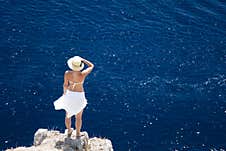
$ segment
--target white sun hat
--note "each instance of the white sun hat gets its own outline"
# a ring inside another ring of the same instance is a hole
[[[84,63],[82,61],[81,57],[77,56],[75,56],[73,57],[69,59],[68,59],[67,63],[70,69],[74,71],[79,71],[83,69],[84,67]]]

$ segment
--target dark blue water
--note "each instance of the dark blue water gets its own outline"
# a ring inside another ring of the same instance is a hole
[[[95,68],[86,80],[85,89],[89,105],[84,112],[83,123],[83,130],[88,131],[90,137],[99,136],[111,139],[116,151],[141,151],[208,150],[212,149],[221,150],[226,149],[226,2],[222,0],[160,0],[156,1],[138,0],[96,0],[90,1],[84,0],[80,1],[40,0],[33,1],[27,0],[0,0],[0,49],[1,53],[0,60],[0,96],[1,100],[0,107],[0,149],[25,145],[28,146],[32,144],[34,132],[39,128],[57,129],[64,132],[64,111],[55,111],[52,104],[62,93],[63,75],[68,68],[66,64],[67,59],[75,55],[79,55],[95,63]]]

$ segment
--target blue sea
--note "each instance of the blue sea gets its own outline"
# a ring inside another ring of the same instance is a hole
[[[79,55],[94,63],[95,67],[93,71],[86,79],[84,86],[88,104],[83,115],[83,130],[88,132],[90,137],[103,137],[111,140],[115,151],[226,151],[226,1],[222,0],[161,0],[155,1],[139,0],[15,0],[0,0],[0,49],[1,53],[0,60],[0,118],[1,122],[0,129],[0,150],[20,146],[32,146],[34,132],[39,128],[57,129],[64,133],[64,111],[54,111],[53,102],[62,95],[63,75],[68,68],[66,62],[72,56]]]

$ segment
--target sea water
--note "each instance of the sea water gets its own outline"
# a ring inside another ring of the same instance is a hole
[[[65,111],[54,111],[53,102],[62,95],[63,75],[68,68],[66,63],[67,59],[75,55],[79,55],[94,63],[95,67],[93,71],[86,79],[84,86],[88,104],[83,115],[83,130],[87,131],[90,137],[105,137],[111,140],[116,151],[139,151],[212,150],[226,150],[226,3],[222,0],[160,0],[156,1],[140,0],[79,0],[75,1],[71,0],[33,0],[0,0],[0,49],[1,53],[0,60],[0,94],[1,98],[0,109],[0,150],[12,147],[32,145],[34,132],[39,128],[57,129],[63,132],[65,128],[64,123]]]

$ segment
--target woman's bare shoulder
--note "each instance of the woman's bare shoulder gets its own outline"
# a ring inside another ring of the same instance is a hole
[[[66,70],[64,75],[67,76],[68,76],[72,73],[71,72],[70,70]]]

